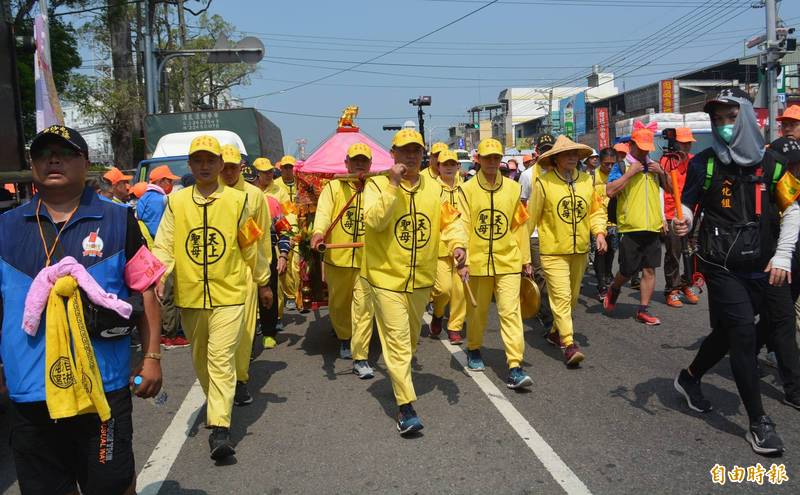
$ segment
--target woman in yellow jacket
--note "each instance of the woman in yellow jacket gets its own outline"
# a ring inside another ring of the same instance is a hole
[[[192,345],[192,356],[196,374],[207,397],[207,425],[213,429],[209,439],[211,457],[216,460],[235,454],[229,431],[236,382],[235,355],[240,340],[249,275],[257,283],[260,302],[268,307],[272,302],[272,295],[268,286],[269,270],[265,257],[258,255],[258,236],[254,233],[257,228],[248,207],[246,193],[220,184],[219,175],[223,165],[219,142],[212,136],[200,135],[191,142],[189,153],[189,166],[197,183],[170,196],[155,239],[153,252],[167,268],[156,293],[163,295],[165,278],[174,270],[175,274],[174,288],[175,304],[181,311],[182,326]]]
[[[534,182],[532,199],[528,205],[531,229],[538,227],[542,265],[547,282],[549,302],[554,318],[554,326],[552,332],[546,335],[548,342],[563,349],[564,359],[567,366],[577,366],[585,357],[573,339],[572,311],[577,303],[582,280],[588,260],[590,232],[596,236],[597,252],[603,254],[606,250],[605,238],[607,217],[602,197],[596,192],[590,175],[577,169],[578,161],[591,155],[592,148],[574,142],[562,135],[558,137],[554,146],[539,158],[539,163],[551,168]]]
[[[376,177],[367,182],[364,193],[365,205],[364,215],[365,231],[361,276],[369,284],[384,359],[398,406],[397,428],[401,435],[411,434],[423,428],[412,404],[417,399],[411,377],[411,362],[420,334],[422,315],[434,282],[440,235],[459,263],[465,260],[465,240],[458,221],[459,213],[441,202],[441,188],[439,184],[419,173],[424,151],[422,136],[414,129],[405,129],[398,132],[393,139],[391,152],[395,162],[388,176]]]
[[[246,192],[248,207],[258,228],[260,235],[256,242],[258,255],[264,258],[263,262],[269,267],[272,262],[272,249],[270,235],[271,217],[265,196],[258,187],[248,183],[242,178],[242,160],[239,148],[235,145],[224,145],[221,149],[223,166],[220,176],[221,183],[233,189]],[[236,351],[235,363],[237,379],[233,405],[242,406],[252,403],[253,399],[249,393],[247,386],[249,379],[249,368],[259,311],[258,286],[253,280],[251,271],[248,266],[249,277],[245,305],[245,315],[242,321],[242,335]]]
[[[279,269],[280,292],[282,293],[285,308],[289,311],[297,309],[297,296],[300,278],[299,275],[299,251],[297,246],[293,245],[286,260],[286,269]],[[294,176],[294,168],[297,161],[295,157],[291,155],[286,155],[281,158],[279,164],[282,176],[274,180],[274,184],[283,191],[288,199],[287,207],[296,218],[295,210],[295,206],[297,199],[297,182]]]
[[[518,183],[503,176],[498,172],[504,149],[499,141],[489,138],[481,141],[478,147],[478,157],[481,169],[472,180],[466,182],[462,188],[464,199],[462,222],[469,238],[468,249],[468,265],[460,269],[460,274],[468,283],[477,303],[476,307],[470,306],[467,310],[467,347],[468,369],[472,371],[481,371],[485,369],[480,350],[487,321],[489,305],[494,294],[500,323],[500,332],[504,345],[509,373],[506,386],[515,390],[532,385],[532,380],[522,369],[524,343],[520,301],[521,272],[532,277],[532,271],[527,212],[520,200],[521,187]]]
[[[340,344],[340,359],[353,359],[353,373],[363,380],[374,377],[374,372],[368,362],[368,354],[372,331],[373,310],[366,283],[359,278],[364,247],[353,248],[326,250],[323,257],[325,276],[328,287],[328,303],[331,322]],[[345,180],[332,180],[325,185],[318,199],[310,247],[315,250],[324,242],[337,244],[362,243],[364,239],[363,205],[363,193],[359,183]],[[345,161],[349,174],[368,173],[372,162],[372,152],[369,146],[363,143],[355,143],[348,148]],[[347,209],[325,239],[325,235],[340,212],[348,204]]]
[[[462,343],[461,331],[466,315],[466,301],[462,282],[452,255],[444,241],[440,239],[436,278],[432,292],[433,312],[430,328],[430,336],[437,339],[441,332],[445,310],[449,303],[450,309],[447,332],[450,344],[457,345]],[[438,174],[437,179],[442,188],[442,202],[450,204],[453,208],[463,211],[463,194],[461,190],[462,181],[459,174],[460,164],[455,152],[447,149],[438,151]]]

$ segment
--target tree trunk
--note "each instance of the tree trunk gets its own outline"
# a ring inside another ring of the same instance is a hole
[[[187,57],[182,57],[183,85],[183,106],[182,111],[189,112],[192,110],[192,99],[189,68],[189,63]],[[185,0],[178,0],[179,35],[181,44],[180,49],[185,49],[187,41],[186,34],[186,27],[183,4]]]
[[[133,64],[130,20],[126,3],[110,3],[106,12],[109,30],[114,82],[118,89],[133,96],[136,88],[136,74]],[[128,123],[128,125],[115,125],[110,129],[112,145],[116,166],[122,169],[130,169],[134,167],[133,150],[133,137],[136,124],[136,113],[131,105],[120,105],[117,114],[116,122]]]

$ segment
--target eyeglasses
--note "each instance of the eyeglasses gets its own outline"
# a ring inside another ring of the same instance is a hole
[[[43,160],[48,160],[56,156],[63,159],[73,159],[82,156],[82,152],[74,148],[59,147],[55,148],[46,147],[44,148],[31,151],[31,158],[36,161]]]

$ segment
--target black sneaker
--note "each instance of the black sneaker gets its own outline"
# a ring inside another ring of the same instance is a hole
[[[630,279],[630,288],[634,290],[639,290],[641,287],[641,280],[638,276]]]
[[[775,430],[775,425],[769,417],[765,415],[759,418],[755,423],[751,423],[746,438],[755,452],[764,455],[771,455],[782,454],[784,451],[784,445],[780,437]]]
[[[234,405],[238,406],[242,406],[247,405],[253,402],[253,399],[248,390],[246,382],[238,382],[237,380],[234,398]]]
[[[783,400],[783,403],[792,407],[796,409],[800,410],[800,393],[795,394],[786,394]]]
[[[689,408],[695,411],[703,413],[710,412],[713,408],[710,402],[704,398],[701,390],[700,381],[691,376],[686,369],[682,369],[679,374],[675,379],[674,384],[675,389],[684,396],[687,401]]]
[[[228,428],[222,427],[213,427],[212,431],[209,438],[210,451],[210,455],[213,460],[220,460],[235,455],[235,451],[232,443],[230,439],[230,433]]]
[[[412,405],[409,402],[409,404],[400,405],[397,417],[397,429],[401,436],[409,435],[417,432],[423,429],[423,426],[419,418]]]

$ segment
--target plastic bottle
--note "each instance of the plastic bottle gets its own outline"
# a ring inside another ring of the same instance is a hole
[[[164,406],[168,399],[168,395],[165,389],[162,387],[158,394],[152,398],[146,399],[154,405],[160,407]],[[134,379],[134,387],[138,387],[143,381],[142,377],[137,375]]]

